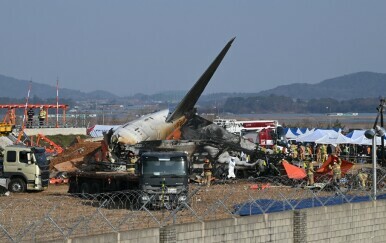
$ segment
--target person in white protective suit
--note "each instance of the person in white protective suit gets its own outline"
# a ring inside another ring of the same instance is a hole
[[[228,179],[235,178],[236,178],[234,170],[235,168],[236,163],[235,158],[231,156],[229,160],[228,167]]]

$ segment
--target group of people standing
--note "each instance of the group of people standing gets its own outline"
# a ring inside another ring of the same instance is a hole
[[[284,147],[282,149],[275,145],[272,147],[273,153],[281,153],[290,156],[300,162],[299,165],[304,168],[307,176],[307,185],[312,187],[315,183],[314,175],[316,171],[315,167],[319,169],[328,159],[331,155],[331,162],[327,168],[331,170],[332,176],[332,182],[337,185],[341,183],[342,175],[342,159],[349,155],[349,150],[348,145],[339,145],[335,146],[323,144],[302,144],[293,144],[288,147]],[[209,186],[211,185],[212,178],[212,169],[214,168],[209,158],[205,158],[203,168],[203,184]],[[235,169],[237,158],[229,154],[229,158],[227,161],[227,179],[236,179]],[[364,170],[359,171],[357,176],[360,186],[364,189],[367,182],[367,175]],[[261,159],[258,159],[257,164],[259,167],[258,172],[263,171],[260,167],[264,167],[268,167],[268,163]],[[246,155],[242,152],[241,155],[237,155],[239,160],[245,161],[249,161],[249,157],[242,157]],[[264,163],[261,166],[259,162]],[[263,151],[265,153],[269,152]]]
[[[34,121],[35,112],[33,108],[29,108],[27,112],[27,128],[32,128],[33,126],[33,119]],[[38,118],[39,120],[39,127],[42,127],[46,118],[47,113],[43,106],[41,106],[39,110]]]
[[[332,153],[331,156],[331,162],[328,166],[328,167],[332,172],[332,181],[335,185],[339,185],[341,183],[342,175],[342,160],[337,153]],[[307,186],[314,186],[314,174],[315,172],[313,162],[311,159],[304,163],[304,167],[306,171],[307,177]],[[365,189],[366,189],[367,182],[368,178],[368,175],[364,170],[363,168],[358,171],[357,178],[357,180],[359,183],[360,188]]]
[[[328,158],[329,154],[335,154],[338,156],[343,156],[348,157],[352,155],[350,152],[350,146],[347,144],[338,145],[334,146],[333,145],[306,143],[308,144],[300,143],[292,143],[288,152],[293,159],[297,159],[301,161],[307,160],[311,159],[316,161],[318,165],[323,164]]]

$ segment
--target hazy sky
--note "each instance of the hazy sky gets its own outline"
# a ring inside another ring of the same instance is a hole
[[[62,87],[85,91],[107,90],[119,95],[132,95],[136,93],[152,94],[160,91],[189,89],[228,41],[236,35],[236,40],[206,89],[205,93],[224,92],[255,92],[294,82],[315,83],[325,79],[361,71],[370,71],[386,73],[386,1],[358,1],[354,0],[340,1],[259,1],[255,0],[151,1],[114,1],[84,0],[10,1],[0,0],[0,74],[55,86],[58,76]]]

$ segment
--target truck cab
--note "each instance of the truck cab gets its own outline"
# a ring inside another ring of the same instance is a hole
[[[146,152],[141,155],[139,161],[138,165],[139,185],[140,189],[143,193],[140,199],[141,204],[146,204],[156,208],[165,207],[174,207],[182,203],[187,201],[189,169],[189,164],[186,153],[180,152]]]
[[[0,168],[0,178],[9,179],[8,189],[12,192],[23,192],[30,190],[41,191],[48,187],[49,179],[49,162],[46,157],[44,148],[40,147],[30,147],[22,145],[11,145],[4,148],[3,157]]]

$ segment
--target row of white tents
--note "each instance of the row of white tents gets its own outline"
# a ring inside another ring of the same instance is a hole
[[[332,145],[341,144],[346,144],[367,145],[372,145],[372,140],[365,137],[365,130],[355,130],[345,135],[341,134],[341,130],[327,129],[308,129],[292,128],[288,128],[286,132],[286,138],[289,140],[293,140],[297,142],[312,142],[318,144],[334,144]],[[376,137],[376,144],[379,145],[381,144],[381,137]]]

